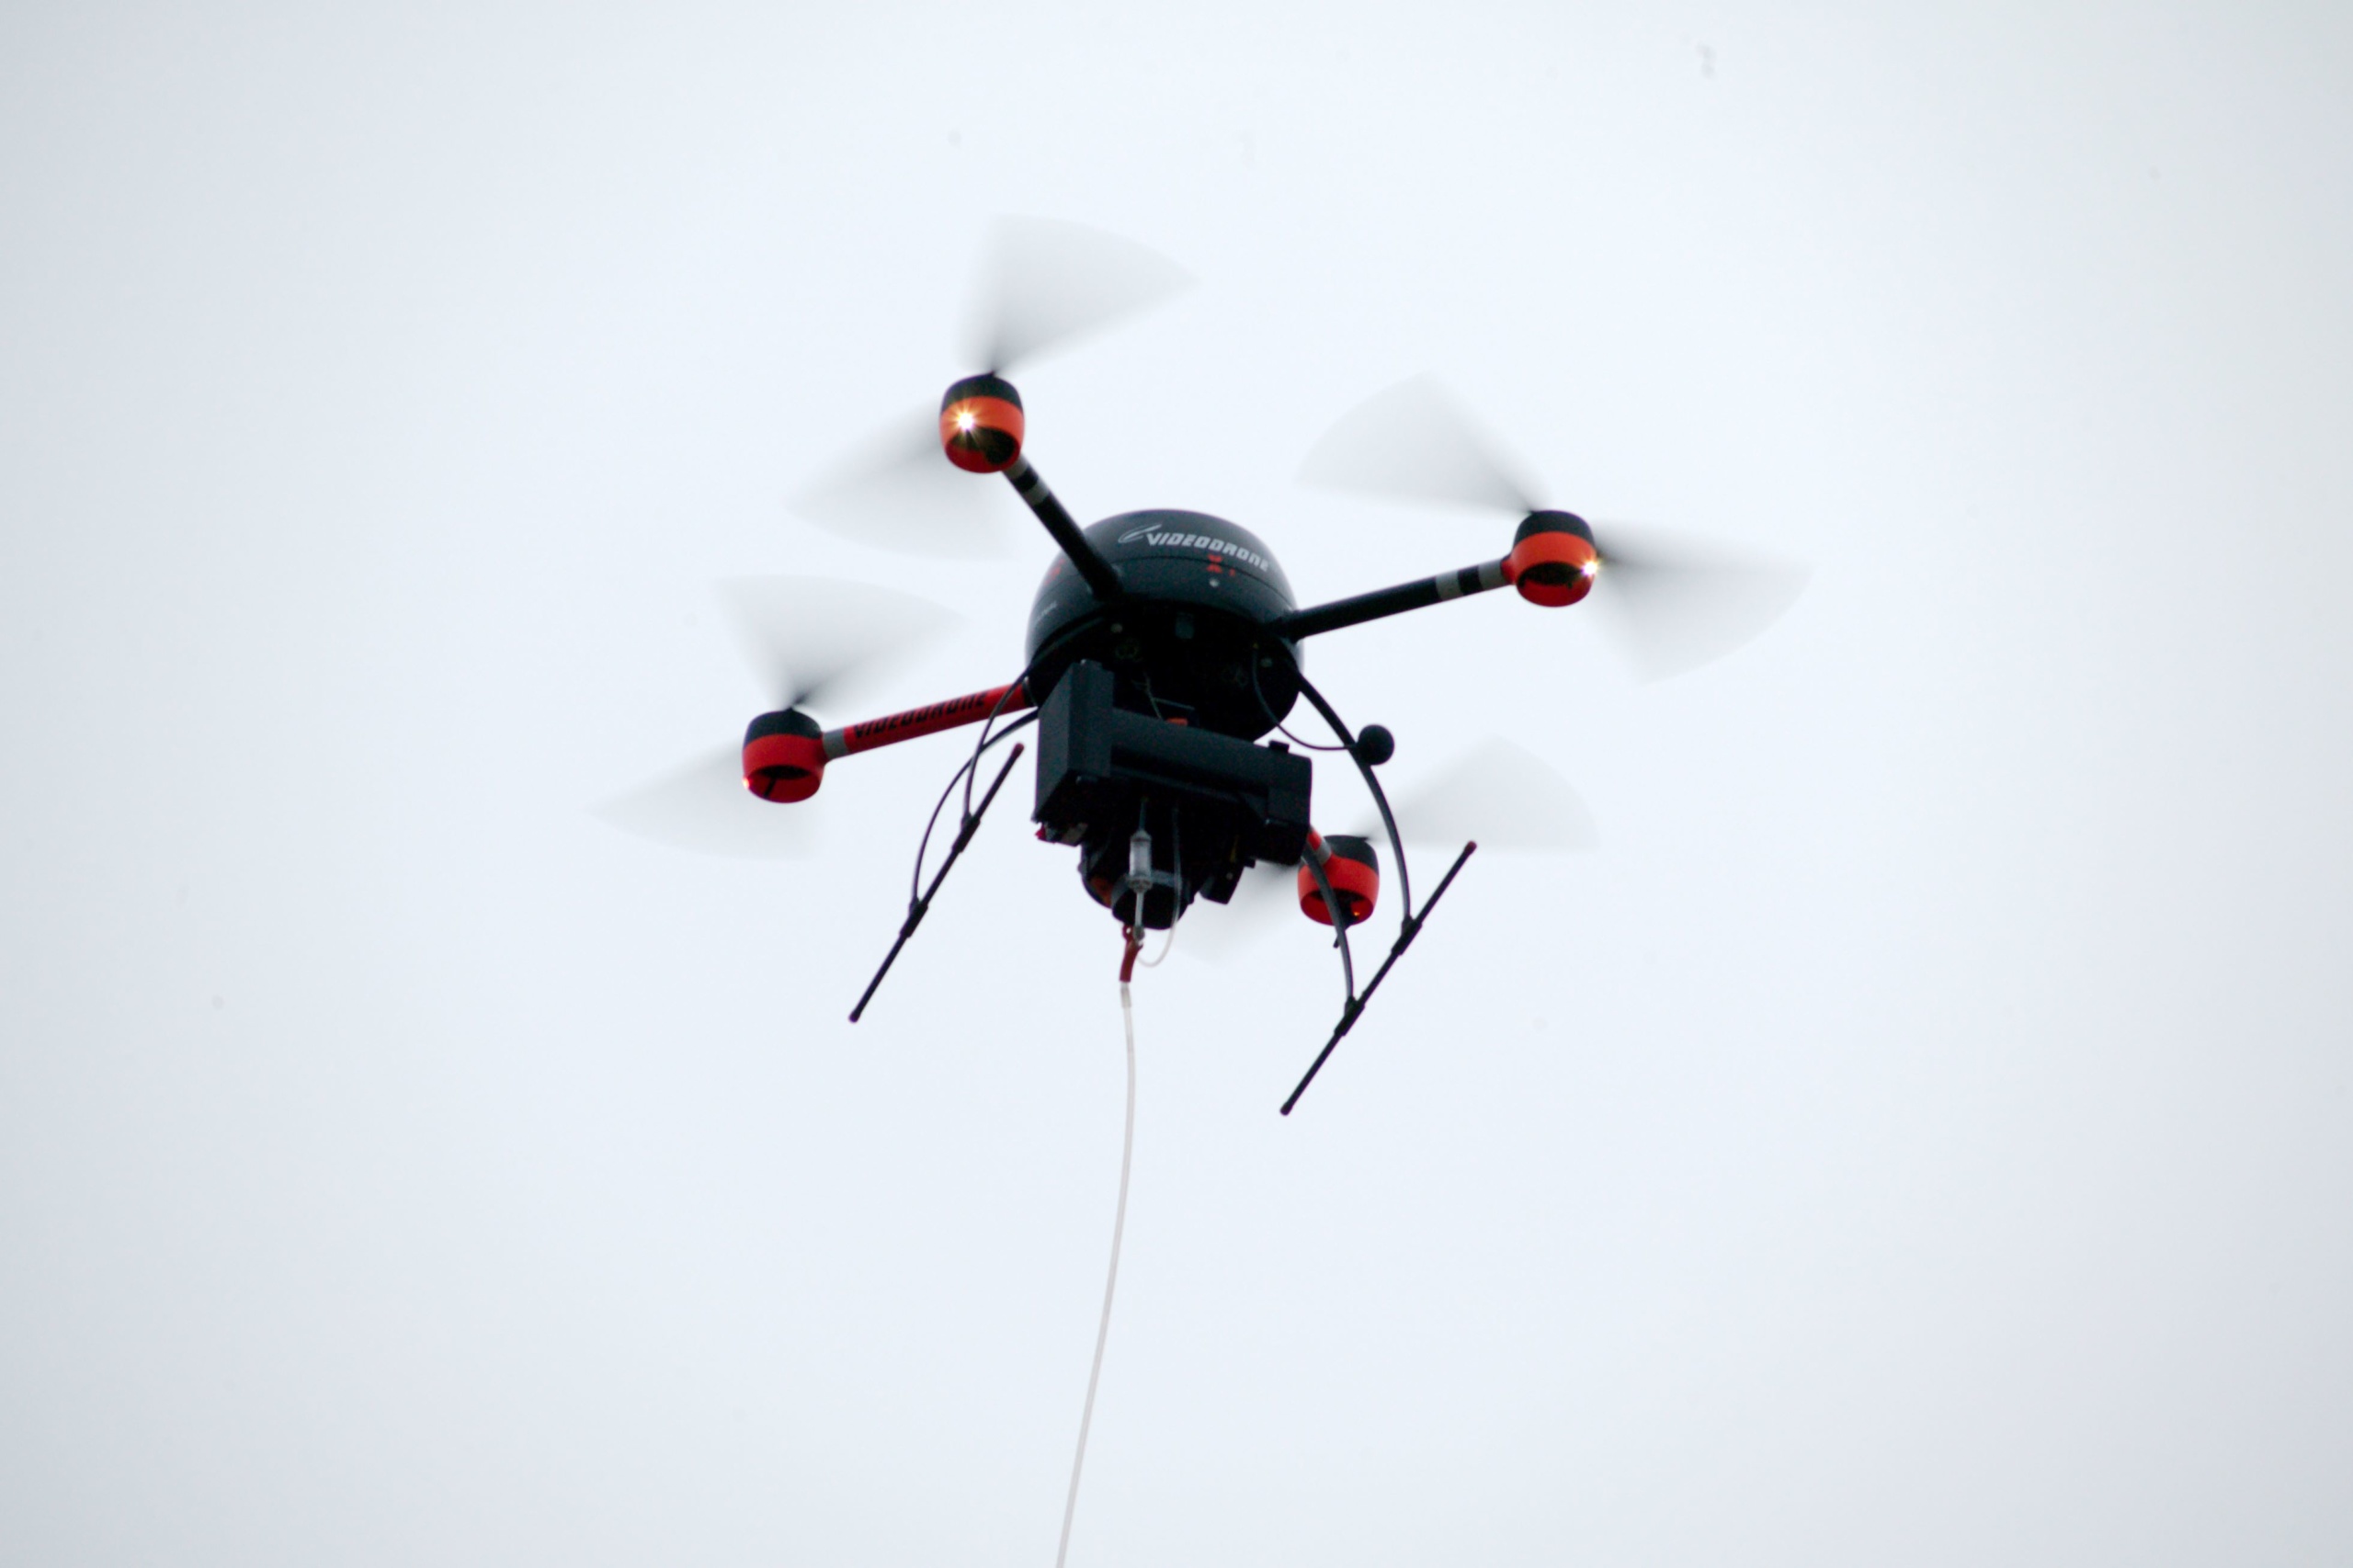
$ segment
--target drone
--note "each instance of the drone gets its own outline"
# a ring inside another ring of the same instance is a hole
[[[804,811],[834,765],[866,753],[976,725],[978,738],[926,825],[904,921],[848,1017],[861,1018],[1028,747],[1017,741],[983,788],[986,754],[1027,729],[1037,752],[1031,817],[1040,841],[1075,849],[1084,892],[1123,929],[1125,983],[1149,931],[1169,932],[1195,908],[1281,879],[1302,915],[1331,930],[1346,992],[1340,1018],[1280,1109],[1289,1116],[1479,846],[1467,837],[1425,901],[1415,903],[1404,830],[1378,771],[1395,755],[1394,735],[1379,723],[1352,728],[1305,672],[1305,646],[1328,633],[1509,588],[1528,606],[1558,611],[1620,589],[1621,614],[1642,645],[1685,666],[1748,639],[1794,597],[1793,574],[1753,562],[1643,548],[1571,511],[1547,506],[1431,380],[1415,379],[1380,395],[1340,422],[1312,452],[1304,477],[1329,486],[1486,506],[1518,518],[1493,558],[1328,602],[1302,605],[1270,544],[1241,523],[1195,511],[1154,507],[1078,523],[1030,458],[1025,402],[1007,372],[1017,360],[1158,302],[1189,280],[1155,254],[1092,230],[1039,220],[1006,220],[997,227],[972,355],[985,368],[954,381],[910,438],[803,501],[819,525],[898,548],[960,545],[956,521],[925,522],[926,506],[1002,476],[1058,549],[1029,608],[1020,671],[1010,682],[833,728],[808,711],[851,674],[913,636],[926,614],[882,590],[788,579],[742,584],[735,608],[781,674],[779,705],[753,718],[725,765],[731,812]],[[1316,753],[1354,767],[1379,817],[1365,832],[1321,832],[1313,802]],[[1349,937],[1372,917],[1383,895],[1383,846],[1392,864],[1401,918],[1383,961],[1359,989]],[[615,822],[660,835],[679,789],[662,785],[608,813]],[[961,790],[956,829],[927,883],[921,873],[942,812]],[[1302,701],[1332,738],[1310,743],[1288,727]],[[1453,782],[1473,791],[1512,766],[1491,758]]]

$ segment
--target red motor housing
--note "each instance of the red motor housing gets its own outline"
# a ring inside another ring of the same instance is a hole
[[[1504,562],[1504,574],[1525,600],[1542,606],[1558,608],[1579,601],[1589,592],[1601,563],[1589,526],[1582,518],[1564,511],[1540,511],[1530,514],[1516,530],[1514,548]]]
[[[746,729],[742,755],[743,770],[747,789],[765,801],[780,803],[797,802],[813,796],[821,786],[825,762],[822,725],[796,709],[760,714]]]
[[[1377,855],[1370,842],[1361,836],[1340,835],[1326,836],[1311,834],[1307,852],[1319,863],[1351,926],[1370,917],[1377,903],[1381,877]],[[1313,869],[1303,863],[1297,872],[1297,891],[1301,912],[1318,924],[1332,925],[1332,914]]]
[[[1026,428],[1020,397],[1011,383],[994,374],[985,373],[960,380],[949,388],[942,399],[939,426],[942,447],[952,464],[969,472],[989,473],[1006,471],[1019,458]]]

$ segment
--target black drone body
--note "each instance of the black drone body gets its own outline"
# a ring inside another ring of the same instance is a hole
[[[1302,674],[1298,643],[1280,629],[1296,606],[1281,569],[1261,539],[1238,526],[1203,514],[1165,510],[1122,514],[1087,527],[1082,537],[1120,581],[1118,597],[1101,599],[1064,555],[1050,568],[1031,613],[1025,687],[1040,703],[1036,820],[1044,839],[1081,846],[1081,875],[1089,893],[1130,924],[1155,929],[1172,926],[1197,894],[1222,903],[1252,863],[1296,864],[1311,833],[1312,765],[1280,740],[1252,744],[1281,723],[1297,699]],[[1152,843],[1152,886],[1130,886],[1131,845],[1140,828]]]

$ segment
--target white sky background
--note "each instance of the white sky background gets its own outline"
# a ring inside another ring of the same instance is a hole
[[[829,774],[830,848],[807,865],[730,864],[623,838],[585,808],[739,729],[756,706],[709,587],[745,572],[853,575],[953,601],[968,619],[872,710],[1006,679],[1046,541],[980,568],[892,557],[811,530],[784,501],[868,428],[944,385],[961,286],[990,214],[1071,217],[1154,244],[1204,279],[1174,308],[1025,376],[1036,459],[1078,513],[1189,505],[1260,530],[1312,600],[1500,554],[1508,524],[1306,492],[1290,476],[1328,420],[1409,371],[1438,369],[1581,512],[1671,523],[1811,561],[1809,593],[1765,640],[1676,683],[1635,685],[1584,620],[1498,595],[1318,641],[1312,667],[1345,712],[1398,731],[1397,781],[1501,732],[1577,781],[1603,846],[1568,862],[1480,858],[1293,1119],[1274,1111],[1337,1008],[1328,956],[1301,921],[1222,968],[1179,954],[1138,984],[1142,1103],[1129,1244],[1074,1563],[2309,1563],[2353,1554],[2353,1182],[2347,619],[2353,401],[2353,25],[2339,7],[1835,7],[1123,8],[196,9],[17,6],[0,23],[0,1560],[49,1563],[1040,1563],[1051,1560],[1100,1286],[1120,1133],[1114,930],[1025,824],[1027,766],[864,1025],[840,1021],[897,921],[912,840],[957,743],[913,744]]]

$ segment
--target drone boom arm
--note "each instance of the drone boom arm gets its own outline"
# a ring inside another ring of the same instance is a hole
[[[1107,604],[1123,597],[1123,589],[1116,570],[1088,541],[1070,514],[1025,456],[1019,456],[1002,472],[1080,574],[1098,601]]]
[[[1023,682],[1017,682],[824,732],[822,737],[825,760],[832,761],[839,757],[981,722],[992,717],[1014,712],[1035,705]]]
[[[1275,621],[1269,629],[1280,636],[1295,640],[1505,586],[1511,580],[1506,574],[1506,560],[1497,560],[1292,612]]]

